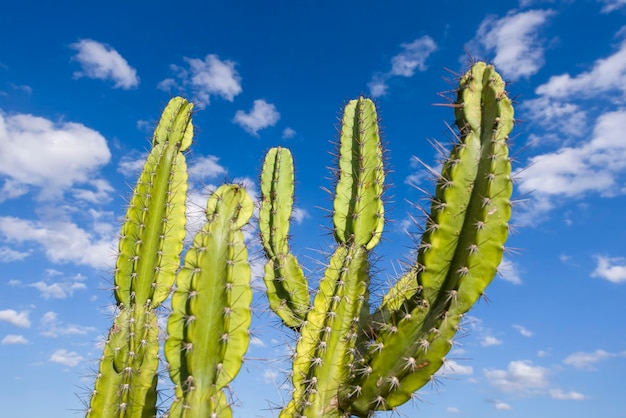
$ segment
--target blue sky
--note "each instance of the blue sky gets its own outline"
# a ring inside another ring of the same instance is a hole
[[[424,196],[408,184],[430,189],[432,184],[412,156],[436,165],[436,153],[427,140],[447,141],[445,123],[453,121],[450,109],[433,106],[443,100],[436,93],[450,89],[446,81],[467,67],[465,52],[496,63],[518,105],[514,145],[517,205],[513,220],[516,227],[500,274],[487,291],[489,303],[481,302],[474,310],[437,383],[421,390],[418,400],[397,412],[407,416],[436,417],[626,417],[623,382],[626,371],[626,329],[621,308],[626,297],[626,93],[626,4],[625,0],[454,2],[379,1],[219,2],[154,2],[9,2],[0,16],[0,220],[0,383],[5,395],[4,416],[61,417],[79,415],[111,318],[110,274],[120,216],[161,111],[171,95],[182,94],[196,102],[196,139],[189,157],[191,179],[190,208],[202,207],[209,189],[227,180],[245,182],[254,194],[264,152],[275,145],[290,147],[296,163],[296,210],[292,246],[315,278],[320,269],[316,261],[332,246],[323,209],[332,203],[321,187],[333,187],[327,168],[343,103],[364,94],[375,98],[388,151],[389,223],[378,252],[376,296],[410,251],[411,216],[418,215],[405,201],[422,202]],[[283,384],[290,335],[281,331],[260,290],[260,252],[251,229],[249,233],[256,292],[252,342],[244,368],[233,386],[236,417],[273,417],[286,395]],[[190,230],[198,223],[198,211],[190,210]]]

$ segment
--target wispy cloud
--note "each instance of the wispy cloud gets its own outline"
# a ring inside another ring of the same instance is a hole
[[[412,77],[416,71],[425,71],[427,68],[426,61],[431,54],[437,50],[437,45],[431,37],[425,35],[409,43],[405,43],[401,44],[401,52],[391,58],[391,69],[386,72],[379,72],[374,74],[368,85],[371,96],[378,97],[386,94],[388,89],[388,82],[394,77]]]
[[[40,334],[47,337],[56,338],[60,336],[73,335],[85,335],[91,332],[95,331],[95,327],[81,326],[74,324],[68,324],[58,319],[58,313],[51,311],[47,311],[42,317],[39,324],[40,330]]]
[[[68,367],[74,367],[81,363],[84,359],[82,356],[75,352],[64,349],[58,349],[50,356],[49,361],[55,363],[61,364]]]
[[[22,335],[18,335],[10,334],[5,336],[2,340],[0,344],[3,345],[21,345],[28,344],[28,340]]]
[[[483,338],[481,342],[480,341],[481,346],[485,347],[501,345],[504,342],[496,337],[488,335]]]
[[[241,78],[235,67],[236,67],[236,62],[228,60],[221,60],[216,54],[208,54],[204,59],[184,57],[187,67],[183,67],[175,65],[170,66],[176,77],[163,80],[159,83],[158,88],[167,91],[177,88],[189,88],[194,96],[194,101],[200,109],[206,107],[210,102],[212,96],[217,96],[229,101],[233,101],[235,96],[242,92],[241,82]]]
[[[282,139],[288,139],[292,138],[296,136],[296,131],[293,129],[289,127],[288,127],[283,130],[282,135],[281,134]]]
[[[208,179],[214,179],[220,176],[224,176],[226,173],[226,169],[218,163],[219,158],[212,155],[202,156],[198,158],[194,158],[189,169],[189,176],[195,181],[202,181]]]
[[[4,115],[0,113],[0,174],[5,180],[0,193],[0,200],[17,197],[28,192],[29,187],[39,188],[41,199],[60,198],[62,193],[77,185],[87,185],[106,194],[112,190],[108,182],[97,178],[98,170],[110,161],[111,155],[105,139],[100,133],[81,124],[68,122],[56,123],[47,119],[27,114]]]
[[[610,13],[614,11],[618,10],[623,7],[626,6],[626,0],[599,0],[599,2],[603,4],[603,6],[601,10],[602,13]]]
[[[626,351],[622,352],[614,353],[601,349],[598,349],[592,352],[577,352],[570,355],[562,361],[563,363],[570,366],[581,369],[595,370],[595,365],[598,363],[611,358],[620,357],[626,357]]]
[[[253,108],[248,112],[242,110],[238,110],[235,115],[233,122],[239,125],[250,134],[258,136],[258,131],[274,125],[279,121],[280,115],[275,106],[261,99],[256,99],[253,104]]]
[[[20,261],[24,259],[30,255],[30,252],[18,251],[5,246],[0,247],[0,262],[7,262]]]
[[[532,331],[529,330],[523,326],[519,325],[512,325],[513,328],[519,331],[521,335],[526,337],[530,337],[534,335]]]
[[[571,98],[575,96],[591,97],[604,93],[617,93],[626,94],[626,39],[624,39],[619,46],[618,50],[608,57],[596,60],[589,70],[574,76],[566,73],[561,75],[553,76],[544,84],[537,87],[535,91],[537,94],[545,97],[562,99]]]
[[[558,400],[584,400],[588,398],[585,395],[579,392],[572,391],[566,392],[561,389],[551,389],[549,392],[550,398]]]
[[[130,89],[139,86],[139,79],[136,71],[116,50],[109,46],[99,42],[89,39],[85,39],[71,45],[71,48],[77,51],[78,53],[72,58],[81,65],[82,70],[74,73],[75,78],[85,77],[97,79],[114,81],[114,88]]]
[[[475,54],[474,48],[480,53],[485,53],[493,55],[493,60],[506,78],[515,80],[533,75],[544,65],[544,52],[545,40],[540,37],[540,30],[555,13],[551,10],[531,10],[520,12],[513,11],[501,18],[490,16],[483,20],[478,29],[475,37],[468,45],[469,51]]]
[[[87,288],[85,283],[86,277],[80,274],[69,277],[65,276],[63,273],[52,270],[47,270],[45,279],[28,285],[40,291],[40,296],[44,299],[65,299],[72,296],[76,290],[83,290]]]
[[[12,309],[7,309],[5,310],[0,310],[0,321],[4,321],[18,327],[27,328],[31,327],[31,322],[29,318],[29,311],[24,310],[19,312]]]

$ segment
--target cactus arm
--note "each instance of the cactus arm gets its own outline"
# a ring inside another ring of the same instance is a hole
[[[267,260],[264,270],[264,276],[270,308],[277,314],[288,327],[296,329],[300,327],[310,306],[310,298],[306,279],[296,257],[290,253],[288,240],[289,224],[293,206],[294,178],[293,160],[290,151],[285,148],[277,147],[269,150],[265,159],[261,176],[261,193],[262,197],[259,215],[259,226],[261,239]]]
[[[280,416],[284,417],[339,417],[338,391],[349,379],[359,338],[367,321],[370,274],[369,253],[380,240],[384,224],[382,195],[384,176],[382,153],[375,108],[370,99],[359,98],[348,103],[345,108],[339,143],[339,157],[340,165],[336,187],[334,222],[338,246],[331,258],[311,308],[302,327],[294,358],[292,379],[294,390],[291,401]]]
[[[339,170],[335,198],[333,204],[334,212],[333,216],[334,232],[337,242],[344,243],[354,240],[354,245],[365,245],[369,251],[379,242],[384,225],[384,208],[381,196],[383,191],[384,173],[376,110],[372,100],[360,98],[349,102],[345,109],[342,123],[339,156]]]
[[[507,146],[508,136],[513,126],[513,109],[504,89],[505,85],[492,66],[477,62],[460,81],[456,117],[461,137],[444,166],[438,183],[426,229],[418,253],[417,263],[395,287],[376,314],[374,321],[379,321],[376,339],[360,366],[361,372],[344,391],[344,401],[353,414],[366,417],[374,411],[390,409],[407,401],[415,390],[427,383],[443,363],[463,314],[471,308],[491,281],[502,258],[503,246],[507,237],[512,187],[510,176],[511,170]]]
[[[254,204],[243,187],[235,185],[223,185],[212,194],[207,203],[207,222],[194,238],[193,245],[186,254],[184,265],[176,277],[176,289],[172,297],[172,313],[168,321],[168,338],[163,349],[170,366],[170,375],[176,386],[176,397],[167,417],[227,417],[231,415],[230,408],[222,391],[240,370],[244,355],[248,348],[252,293],[250,285],[251,275],[247,251],[241,229],[247,224],[253,212]]]
[[[185,232],[185,204],[187,181],[185,157],[182,153],[191,143],[193,132],[191,121],[192,104],[177,96],[169,102],[155,131],[152,148],[133,192],[121,231],[119,250],[114,278],[114,290],[118,311],[107,338],[86,416],[91,418],[104,417],[145,418],[156,416],[156,377],[159,361],[158,325],[154,309],[167,297],[178,265]]]

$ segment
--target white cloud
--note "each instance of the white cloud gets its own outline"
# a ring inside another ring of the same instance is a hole
[[[306,218],[310,218],[310,214],[306,210],[296,207],[294,207],[292,213],[292,219],[298,224],[302,224],[302,223]]]
[[[130,89],[138,86],[139,80],[135,69],[131,67],[125,59],[114,49],[109,46],[93,40],[85,39],[71,45],[71,48],[78,52],[72,59],[78,61],[82,67],[82,71],[73,73],[76,78],[85,77],[104,80],[113,80],[115,88]]]
[[[551,389],[549,392],[550,398],[558,400],[584,400],[588,398],[582,393],[572,391],[568,392],[565,392],[561,389]]]
[[[514,361],[510,362],[506,370],[494,369],[485,369],[484,374],[490,384],[502,392],[507,393],[514,393],[519,395],[530,394],[538,390],[546,387],[548,383],[547,379],[548,369],[539,366],[535,366],[529,361]]]
[[[48,275],[49,277],[44,280],[30,284],[30,286],[39,290],[41,297],[45,299],[65,299],[72,296],[76,290],[82,290],[87,288],[85,283],[86,277],[80,274],[78,274],[72,277],[64,277],[52,282],[53,275]]]
[[[533,332],[520,325],[513,325],[513,328],[519,331],[522,336],[529,337],[533,336]]]
[[[473,367],[468,365],[462,365],[455,361],[446,359],[442,367],[439,372],[444,375],[469,375],[473,374]]]
[[[454,407],[447,407],[446,410],[446,412],[453,413],[460,413],[460,410],[458,408]]]
[[[626,5],[626,0],[598,0],[601,1],[599,2],[604,4],[604,5],[601,10],[602,13],[610,13],[614,11],[618,10]]]
[[[31,327],[31,323],[28,317],[30,312],[26,311],[22,311],[18,312],[12,309],[7,309],[5,310],[0,310],[0,321],[5,321],[9,323],[18,327],[27,328]]]
[[[604,113],[597,119],[591,139],[576,146],[565,146],[554,152],[539,155],[529,159],[529,166],[516,174],[519,181],[519,188],[522,193],[532,193],[541,197],[578,197],[591,192],[607,196],[617,195],[626,192],[620,185],[620,177],[626,174],[626,143],[623,139],[622,132],[626,132],[626,110]]]
[[[503,341],[493,336],[485,336],[480,343],[483,347],[493,346],[500,345],[504,342]]]
[[[81,265],[87,265],[98,268],[111,267],[113,260],[113,239],[109,236],[94,236],[94,231],[88,231],[67,220],[49,221],[44,222],[27,220],[13,217],[0,217],[0,232],[7,240],[19,243],[35,242],[42,246],[48,259],[55,263],[63,263],[70,262]],[[103,231],[108,232],[108,227],[95,225],[93,229],[102,228]]]
[[[401,44],[402,51],[391,59],[392,68],[389,74],[395,76],[412,77],[416,70],[425,71],[427,68],[425,61],[433,52],[437,50],[437,46],[434,40],[428,36],[423,36],[410,43]]]
[[[626,282],[626,259],[619,257],[614,258],[602,256],[595,256],[597,263],[596,269],[592,272],[591,276],[604,279],[617,284]]]
[[[242,110],[238,110],[233,120],[234,123],[236,123],[249,133],[258,137],[258,131],[276,124],[280,118],[280,115],[275,106],[261,99],[258,99],[254,101],[252,110],[247,113]]]
[[[253,336],[251,336],[250,341],[250,345],[257,347],[265,347],[265,343],[260,338]]]
[[[189,175],[193,180],[198,181],[209,179],[214,179],[220,176],[224,176],[227,171],[225,168],[218,163],[219,158],[212,155],[196,158],[192,162],[189,169]]]
[[[56,312],[49,311],[43,315],[40,321],[40,334],[47,337],[55,338],[66,335],[85,335],[96,330],[94,327],[82,326],[71,324],[67,324],[59,320]]]
[[[513,284],[518,285],[522,283],[522,281],[518,271],[518,266],[510,260],[508,258],[504,257],[498,267],[498,273],[500,278]]]
[[[587,114],[583,107],[572,103],[564,103],[553,100],[545,96],[540,96],[538,98],[524,101],[521,105],[521,110],[525,112],[525,116],[541,127],[552,132],[557,132],[562,136],[563,134],[573,137],[580,137],[586,133],[588,125],[587,118]],[[545,143],[543,138],[534,145],[539,145],[540,142]]]
[[[431,54],[438,49],[436,42],[430,37],[425,35],[409,43],[405,43],[401,44],[401,52],[391,58],[391,68],[388,72],[382,73],[375,73],[368,85],[369,90],[372,97],[379,97],[387,93],[388,87],[388,80],[394,77],[412,77],[416,71],[425,71],[427,68],[426,61]]]
[[[132,177],[137,175],[143,168],[148,154],[146,153],[142,155],[137,157],[134,155],[132,156],[126,155],[122,157],[118,165],[117,170],[118,172],[127,177]]]
[[[284,129],[282,135],[281,134],[282,139],[288,139],[292,138],[296,136],[296,131],[293,129],[289,127],[288,127]]]
[[[497,401],[493,403],[496,410],[511,410],[512,408],[509,404],[501,401]]]
[[[626,95],[626,39],[621,44],[617,52],[606,58],[598,59],[589,71],[581,73],[573,77],[569,74],[564,74],[550,77],[548,82],[536,88],[535,92],[540,95],[549,97],[562,99],[570,97],[589,97],[608,92],[610,93],[619,92]]]
[[[30,255],[30,252],[22,252],[14,250],[8,247],[2,246],[4,247],[0,247],[0,262],[5,262],[20,261],[24,259]]]
[[[16,197],[27,192],[29,186],[40,188],[40,198],[58,198],[65,191],[78,184],[85,184],[93,186],[105,195],[112,190],[106,181],[94,179],[95,172],[110,161],[111,155],[105,139],[101,134],[81,124],[68,122],[55,123],[47,119],[27,114],[4,115],[0,113],[0,176],[5,177],[4,192],[0,199]]]
[[[235,68],[237,63],[229,60],[220,60],[218,56],[213,54],[208,54],[204,60],[197,58],[183,58],[188,65],[188,69],[180,67],[175,65],[171,65],[172,70],[174,71],[184,87],[190,87],[194,97],[194,101],[200,110],[210,103],[211,97],[216,95],[228,101],[233,101],[235,96],[242,92],[241,83],[241,78]],[[179,86],[175,79],[169,78],[160,82],[158,86],[161,90],[169,91]]]
[[[541,28],[554,13],[550,10],[531,10],[522,12],[510,12],[504,17],[499,19],[495,16],[490,16],[483,20],[472,43],[478,44],[488,52],[495,54],[494,63],[502,72],[505,77],[513,79],[528,77],[536,73],[544,65],[544,40],[540,38],[539,33]]]
[[[572,354],[563,360],[564,364],[572,366],[576,368],[593,370],[595,364],[608,359],[616,357],[626,357],[626,352],[614,353],[599,349],[592,352],[577,352]]]
[[[75,352],[71,352],[66,349],[58,349],[50,356],[49,361],[54,363],[58,363],[70,367],[74,367],[81,363],[84,359],[82,356]]]
[[[19,344],[23,345],[24,344],[28,344],[28,341],[24,336],[20,335],[16,335],[10,334],[5,336],[2,340],[0,344],[3,345],[14,345]]]

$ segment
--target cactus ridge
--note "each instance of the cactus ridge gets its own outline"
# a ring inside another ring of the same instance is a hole
[[[167,417],[187,417],[228,416],[230,409],[222,391],[239,371],[248,347],[251,316],[250,306],[252,298],[250,267],[242,230],[252,215],[255,206],[245,189],[238,185],[226,184],[217,189],[208,200],[206,213],[207,221],[194,238],[193,245],[186,254],[183,266],[176,277],[176,288],[172,297],[172,311],[167,324],[168,337],[163,348],[168,362],[170,375],[176,386],[176,398]]]

